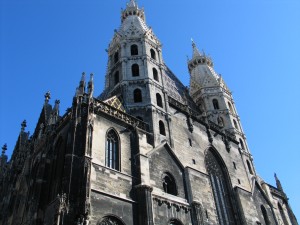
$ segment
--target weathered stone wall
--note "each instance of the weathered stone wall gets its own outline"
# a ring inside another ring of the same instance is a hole
[[[127,201],[120,198],[110,197],[112,196],[104,195],[104,194],[92,191],[91,196],[91,211],[90,224],[93,225],[97,225],[97,221],[98,223],[103,217],[108,216],[114,216],[118,218],[122,221],[127,225],[133,225],[135,217],[134,216],[134,202]]]

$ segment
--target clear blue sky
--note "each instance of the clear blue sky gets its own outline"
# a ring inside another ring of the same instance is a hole
[[[225,1],[213,0],[187,0],[183,1],[159,0],[139,0],[139,5],[145,7],[147,21],[163,44],[163,55],[166,63],[186,86],[190,81],[185,57],[191,56],[191,37],[195,40],[199,49],[204,49],[213,59],[216,71],[221,74],[232,92],[253,157],[257,172],[270,184],[275,185],[272,173],[277,172],[297,217],[300,221],[300,150],[299,146],[300,108],[300,56],[300,2],[296,0],[253,0],[249,1],[229,0]],[[120,26],[120,9],[125,7],[125,0],[42,0],[0,0],[0,17],[1,21],[0,40],[0,81],[1,85],[0,92],[0,121],[1,125],[0,145],[7,143],[10,155],[16,142],[22,120],[26,119],[28,123],[27,131],[33,132],[44,101],[44,93],[50,89],[52,96],[51,102],[59,98],[61,102],[61,115],[70,105],[82,72],[95,73],[95,94],[98,95],[103,89],[107,57],[105,50],[113,35],[113,31]]]

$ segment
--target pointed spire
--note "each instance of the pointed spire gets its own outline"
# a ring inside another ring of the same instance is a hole
[[[94,96],[93,95],[94,87],[93,77],[94,75],[92,72],[90,75],[90,79],[88,83],[88,92],[90,97]]]
[[[26,120],[23,120],[22,124],[21,125],[21,131],[24,132],[26,127],[27,127],[27,123]]]
[[[78,89],[76,92],[76,96],[81,95],[83,95],[85,92],[85,88],[86,84],[85,81],[86,77],[85,72],[82,72],[82,74]]]
[[[59,108],[60,100],[55,100],[54,112],[55,111],[58,115],[59,111]]]
[[[193,51],[193,58],[197,57],[201,57],[201,54],[196,45],[193,39],[191,39],[192,43]]]
[[[278,189],[279,190],[283,192],[283,190],[280,180],[278,178],[276,173],[274,173],[274,176],[276,181],[276,185]]]
[[[85,79],[85,72],[82,72],[81,82],[82,80],[84,83]]]

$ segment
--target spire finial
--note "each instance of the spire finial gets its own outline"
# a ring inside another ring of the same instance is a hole
[[[193,39],[191,38],[193,50],[193,58],[201,56],[201,55]]]
[[[7,149],[7,144],[5,143],[2,148],[2,155],[4,155]]]
[[[45,103],[48,103],[51,98],[51,94],[50,91],[47,91],[44,96],[45,98]]]
[[[21,131],[23,131],[24,133],[26,126],[27,128],[27,124],[26,120],[23,120],[22,124],[21,125]]]
[[[127,7],[135,7],[133,8],[137,7],[137,5],[136,0],[131,0],[129,1],[131,2],[127,3]]]

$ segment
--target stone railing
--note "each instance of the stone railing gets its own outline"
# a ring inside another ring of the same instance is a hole
[[[195,116],[199,116],[199,112],[195,112],[197,111],[191,109],[188,105],[183,104],[180,102],[169,96],[168,97],[169,104],[178,109],[191,115],[197,117]]]
[[[275,187],[271,185],[268,184],[268,185],[270,189],[271,194],[274,195],[281,197],[285,198],[283,197],[285,197],[284,194]]]
[[[111,106],[101,101],[97,100],[95,100],[94,111],[96,114],[100,112],[104,113],[115,118],[124,122],[134,127],[136,127],[145,131],[148,131],[149,129],[149,125],[138,119]]]

